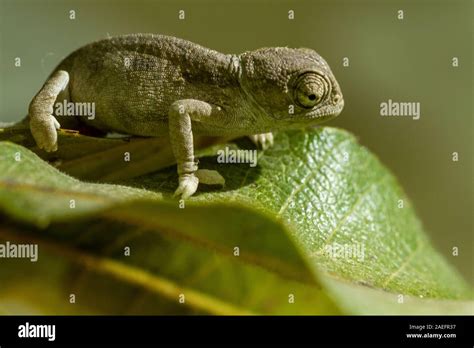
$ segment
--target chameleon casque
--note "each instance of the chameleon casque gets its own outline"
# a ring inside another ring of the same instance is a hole
[[[223,178],[217,172],[200,170],[194,158],[193,135],[224,136],[247,136],[265,148],[272,145],[273,137],[271,132],[317,124],[335,117],[343,110],[344,102],[339,85],[325,60],[314,51],[306,48],[263,48],[237,55],[223,54],[182,39],[163,35],[145,34],[135,34],[106,39],[85,46],[75,51],[62,61],[30,103],[28,114],[31,132],[38,146],[48,152],[57,150],[57,130],[63,122],[70,122],[64,116],[54,115],[54,104],[65,100],[76,103],[95,103],[95,118],[74,117],[75,121],[104,132],[114,132],[130,135],[155,137],[168,135],[177,164],[179,184],[175,194],[185,199],[194,194],[200,181],[209,184],[222,182]]]

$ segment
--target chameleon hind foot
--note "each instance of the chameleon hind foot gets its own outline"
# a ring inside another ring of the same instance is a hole
[[[56,100],[60,93],[65,91],[69,82],[69,75],[66,71],[60,70],[54,73],[46,82],[30,103],[28,113],[30,128],[32,134],[39,148],[49,152],[56,151],[58,146],[57,143],[57,131],[60,127],[59,123],[53,115],[53,107]]]
[[[58,147],[57,142],[57,131],[60,127],[59,123],[52,114],[47,116],[37,117],[30,117],[30,129],[34,139],[36,143],[39,148],[49,152],[57,151]]]

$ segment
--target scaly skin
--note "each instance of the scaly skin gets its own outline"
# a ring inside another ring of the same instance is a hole
[[[265,147],[272,146],[273,140],[272,131],[317,124],[335,117],[341,112],[344,104],[340,88],[327,63],[313,49],[265,48],[237,55],[226,55],[179,38],[149,34],[135,34],[102,40],[85,46],[74,52],[59,65],[29,105],[30,129],[39,147],[47,151],[57,151],[57,130],[68,117],[54,115],[54,103],[62,101],[95,103],[95,118],[90,120],[85,117],[75,117],[81,122],[97,130],[141,136],[163,136],[168,134],[178,164],[179,184],[176,194],[184,198],[191,196],[197,189],[199,182],[221,184],[225,181],[217,172],[199,170],[194,158],[193,135],[228,136],[250,136],[253,141]]]

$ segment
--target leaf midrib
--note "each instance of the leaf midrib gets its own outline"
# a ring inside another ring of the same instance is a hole
[[[224,249],[217,244],[207,239],[201,238],[172,229],[159,223],[159,221],[151,220],[144,221],[138,217],[132,215],[134,214],[123,210],[118,213],[111,211],[105,212],[101,215],[113,221],[119,221],[138,228],[143,228],[151,232],[158,230],[166,236],[177,240],[190,242],[195,246],[201,246],[222,256],[230,258],[233,257],[229,251]],[[277,259],[267,256],[257,255],[247,251],[242,250],[239,255],[238,260],[259,267],[277,274],[282,278],[290,279],[294,281],[302,282],[306,284],[316,285],[314,279],[302,278],[302,276],[295,276],[299,271],[293,267],[289,267],[284,263]]]
[[[112,259],[104,257],[99,257],[75,248],[64,245],[51,240],[41,240],[30,235],[20,234],[20,231],[13,231],[3,227],[0,230],[0,236],[6,240],[13,240],[25,243],[41,244],[41,246],[53,253],[64,257],[83,266],[98,272],[103,273],[135,286],[137,286],[177,302],[180,294],[185,294],[186,298],[184,305],[192,308],[199,309],[211,314],[220,315],[253,315],[257,313],[250,311],[241,309],[230,303],[221,300],[215,297],[195,290],[180,286],[171,280],[161,277],[155,275],[132,266],[127,265]]]

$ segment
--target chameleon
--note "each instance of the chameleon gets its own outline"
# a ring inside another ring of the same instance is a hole
[[[79,48],[61,61],[32,100],[28,110],[29,128],[38,147],[48,152],[56,151],[58,147],[57,131],[61,126],[58,120],[67,123],[72,121],[104,133],[118,133],[132,136],[153,137],[168,136],[177,165],[178,185],[174,195],[186,199],[195,193],[200,182],[206,184],[223,184],[226,180],[216,171],[199,169],[194,154],[193,137],[198,135],[215,136],[249,136],[253,142],[265,149],[273,145],[273,132],[318,124],[338,116],[344,107],[344,101],[340,87],[327,62],[317,53],[310,48],[268,47],[237,54],[224,54],[180,38],[155,34],[130,34],[100,40]],[[54,110],[55,103],[65,101],[72,103],[94,103],[95,117],[64,117]]]

